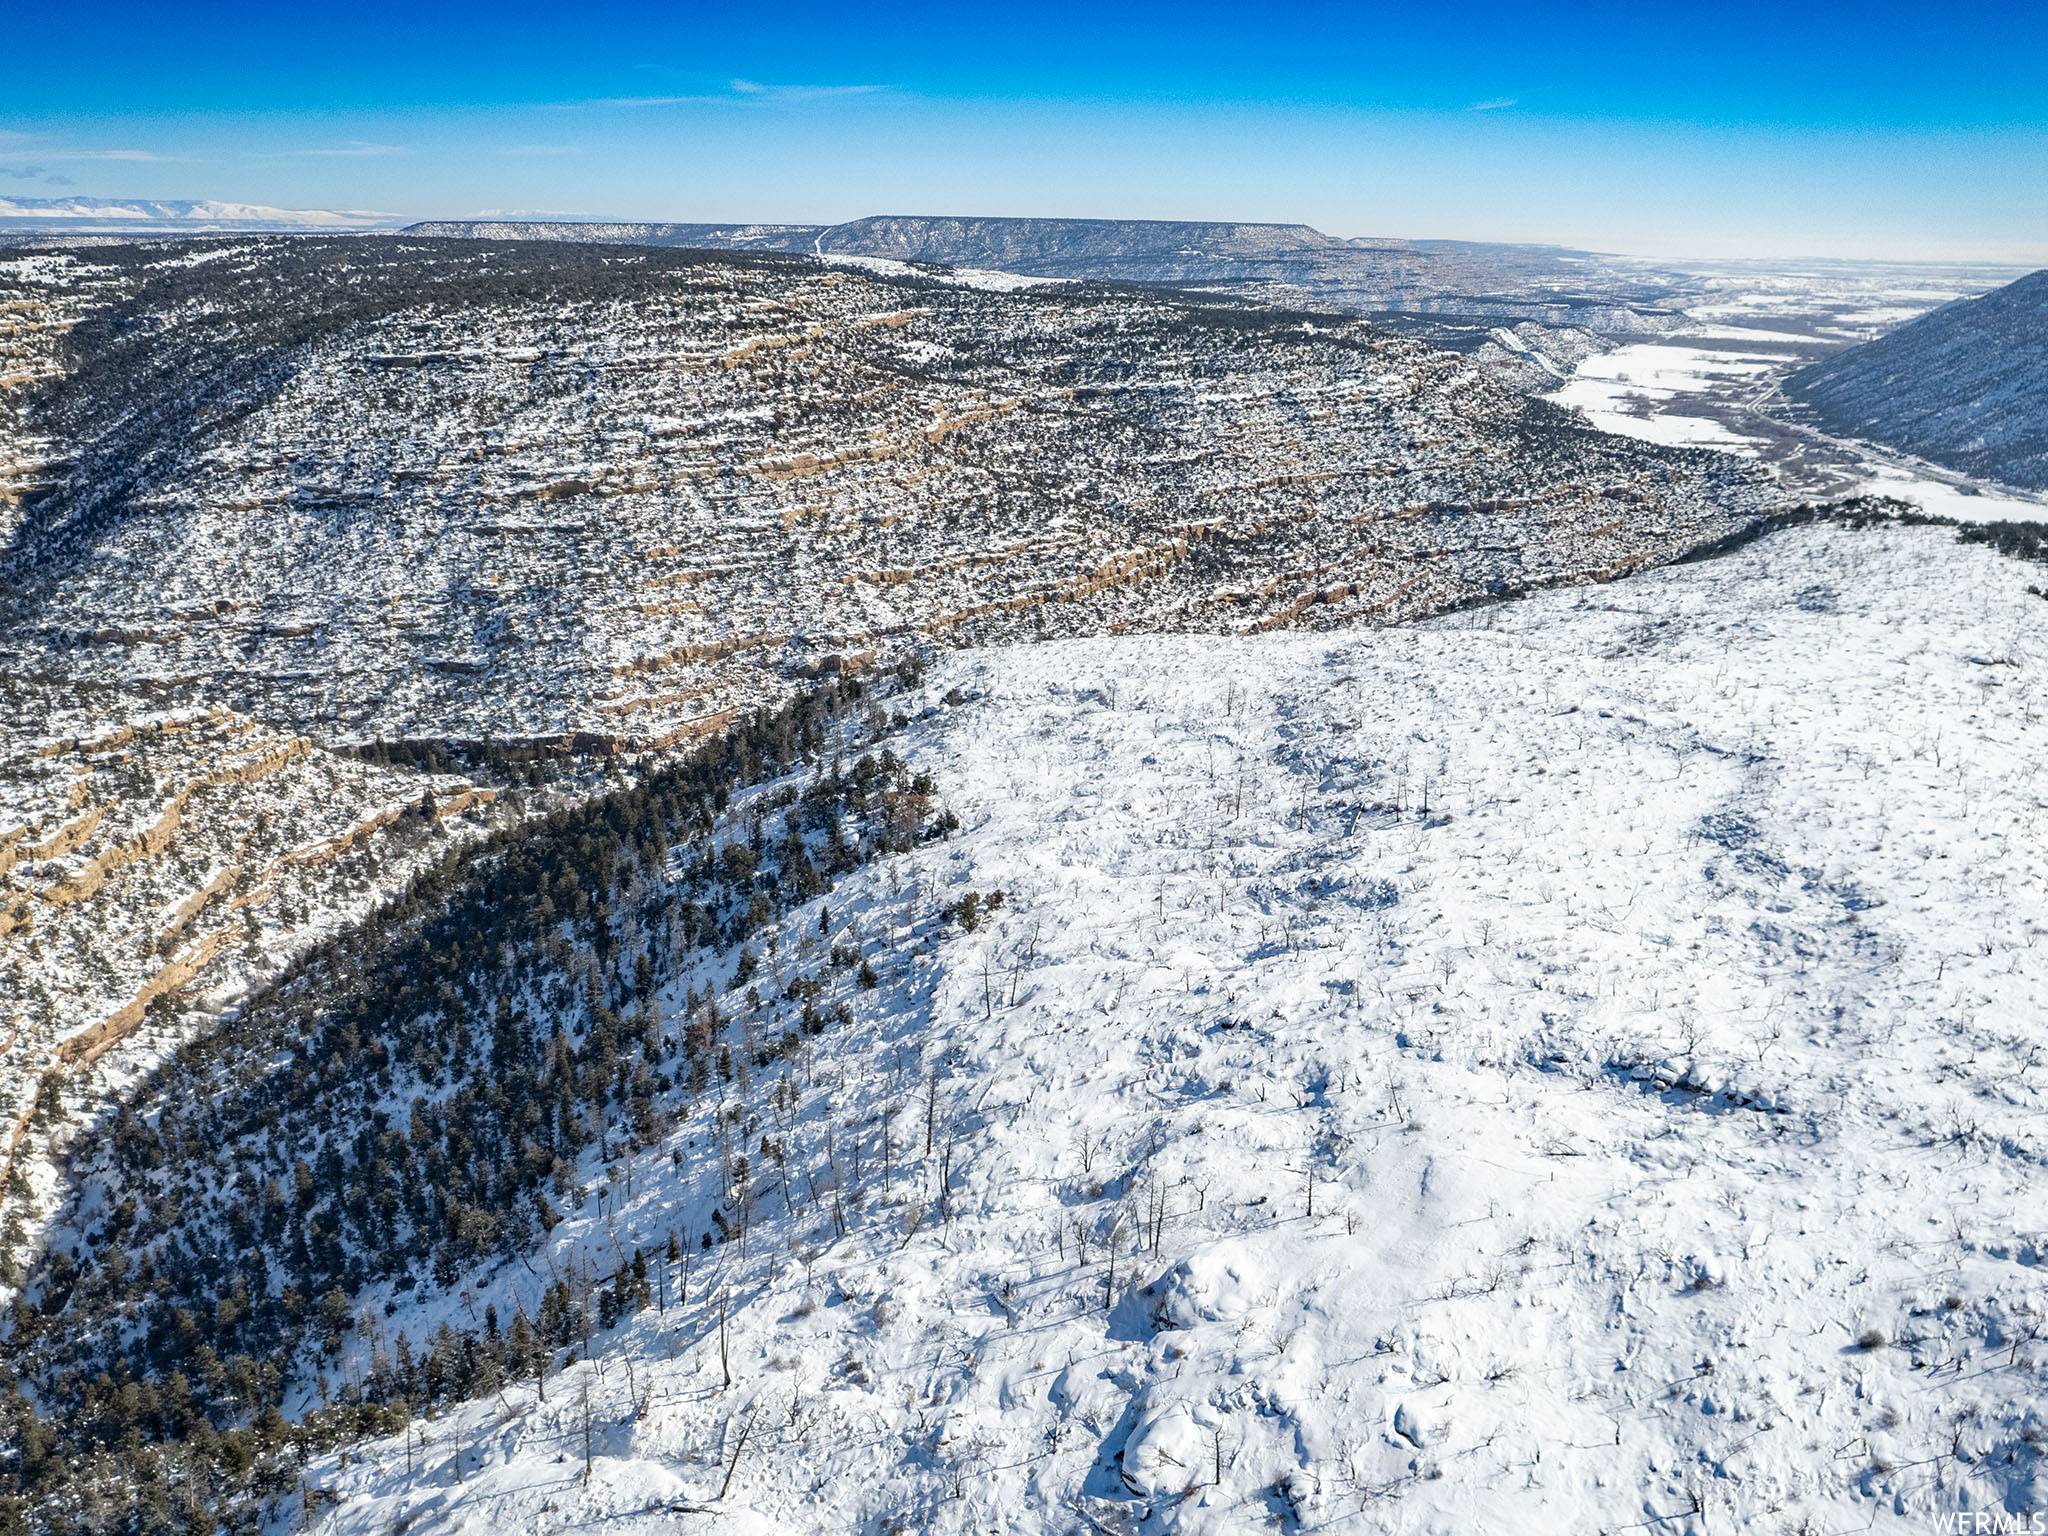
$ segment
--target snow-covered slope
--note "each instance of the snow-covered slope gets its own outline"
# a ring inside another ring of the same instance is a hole
[[[1123,627],[1240,627],[1401,619],[1488,593],[1618,573],[1716,539],[1783,500],[1750,466],[1609,438],[1492,386],[1455,356],[1363,326],[1054,284],[1009,294],[769,255],[353,237],[196,242],[0,264],[0,301],[18,306],[21,391],[0,390],[0,665],[105,680],[204,681],[235,708],[331,736],[642,750],[699,735],[735,710],[789,696],[795,673],[937,636],[956,642]]]
[[[2030,488],[2048,488],[2048,392],[2042,381],[2048,365],[2048,270],[2038,271],[1987,294],[1946,305],[1861,346],[1794,373],[1781,386],[1784,395],[1829,432],[1902,449],[1946,467]]]
[[[870,865],[791,919],[760,986],[812,970],[857,1013],[761,1073],[671,1099],[678,1128],[638,1160],[587,1161],[543,1252],[460,1285],[363,1307],[340,1382],[388,1371],[398,1337],[535,1315],[554,1281],[588,1299],[635,1252],[653,1260],[649,1300],[537,1391],[530,1376],[418,1431],[312,1464],[327,1531],[694,1530],[753,1531],[1922,1530],[1929,1511],[2041,1503],[2044,991],[2042,606],[2023,567],[1932,529],[1783,533],[1726,558],[1389,632],[1085,639],[945,657],[908,748],[964,826],[952,839]],[[820,958],[857,940],[877,988]],[[690,1268],[659,1259],[672,1232]]]

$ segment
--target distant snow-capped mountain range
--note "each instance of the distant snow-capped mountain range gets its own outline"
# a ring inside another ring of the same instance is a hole
[[[0,229],[59,229],[82,232],[120,231],[315,230],[337,231],[392,228],[402,221],[390,215],[367,210],[289,209],[208,199],[190,200],[115,199],[71,197],[49,199],[0,197]]]

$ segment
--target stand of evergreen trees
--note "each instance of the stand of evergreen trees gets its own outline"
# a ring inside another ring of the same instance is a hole
[[[819,1009],[820,981],[799,974],[762,999],[754,936],[876,854],[943,833],[951,819],[931,814],[931,786],[879,745],[883,716],[849,679],[748,721],[640,781],[452,853],[356,930],[319,948],[209,1033],[187,1044],[89,1140],[95,1151],[71,1171],[80,1196],[69,1236],[41,1258],[13,1306],[0,1382],[0,1535],[256,1530],[264,1500],[292,1491],[304,1456],[349,1438],[393,1432],[415,1413],[541,1375],[650,1297],[649,1255],[550,1288],[533,1316],[488,1311],[481,1328],[376,1342],[369,1369],[340,1370],[366,1287],[440,1288],[531,1249],[568,1204],[582,1203],[575,1162],[594,1144],[612,1161],[660,1142],[671,1108],[740,1067],[763,1067],[851,1014]],[[725,990],[689,988],[679,1016],[656,1005],[663,985],[709,951]],[[288,1424],[280,1408],[311,1379],[327,1406]],[[780,777],[789,781],[732,807],[740,791]],[[859,964],[857,950],[834,945],[828,965]]]

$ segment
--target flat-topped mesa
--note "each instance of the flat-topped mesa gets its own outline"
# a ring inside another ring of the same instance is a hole
[[[899,264],[1054,281],[1124,283],[1198,288],[1266,302],[1354,313],[1417,313],[1495,325],[1648,333],[1683,323],[1672,299],[1688,285],[1684,275],[1556,247],[1331,235],[1307,225],[1253,222],[877,214],[830,226],[578,221],[443,220],[410,225],[408,233],[434,237],[798,253],[857,266]]]

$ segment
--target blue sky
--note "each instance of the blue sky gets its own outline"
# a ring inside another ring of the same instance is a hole
[[[14,57],[0,101],[0,195],[209,197],[280,205],[361,207],[417,217],[509,212],[582,217],[828,221],[879,212],[1273,219],[1311,223],[1336,233],[1543,241],[1649,254],[1898,256],[2048,261],[2048,5],[1733,4],[1126,6],[531,5],[79,4],[0,0],[0,32]]]

